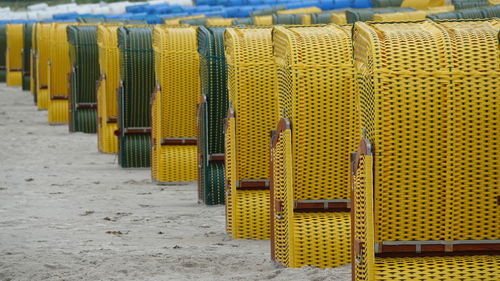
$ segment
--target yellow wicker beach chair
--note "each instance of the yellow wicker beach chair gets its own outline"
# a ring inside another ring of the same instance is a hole
[[[171,18],[167,18],[164,20],[164,24],[168,26],[175,26],[180,25],[180,21],[185,20],[198,19],[205,18],[205,16],[203,15],[192,15],[194,16],[190,16]]]
[[[273,21],[272,15],[264,15],[260,16],[256,16],[252,17],[252,23],[255,25],[272,25]]]
[[[68,122],[68,94],[69,90],[67,77],[70,70],[69,45],[68,45],[66,29],[68,25],[67,23],[53,23],[49,31],[50,51],[48,63],[47,83],[49,97],[48,104],[48,124],[62,124]]]
[[[121,24],[102,24],[97,27],[97,39],[99,58],[100,75],[97,84],[97,123],[98,151],[105,153],[118,153],[118,139],[114,132],[118,129],[117,120],[117,103],[116,90],[119,86],[120,76],[120,66],[119,57],[120,57],[117,40],[117,30]]]
[[[51,44],[49,40],[50,31],[51,27],[51,23],[37,23],[36,34],[36,44],[37,48],[36,59],[36,64],[35,68],[36,74],[36,84],[37,88],[36,92],[37,96],[37,108],[40,110],[47,110],[49,104],[48,81],[48,65],[50,53]]]
[[[6,24],[6,36],[7,40],[6,55],[6,86],[22,86],[22,60],[23,38],[23,24]]]
[[[353,280],[401,280],[456,281],[497,280],[500,275],[500,229],[498,223],[500,184],[498,173],[500,166],[496,153],[500,148],[498,137],[500,132],[498,94],[498,79],[500,75],[500,52],[498,46],[498,26],[494,27],[491,21],[441,22],[422,21],[414,23],[357,23],[353,34],[355,67],[359,91],[361,122],[365,135],[352,162],[353,234]]]
[[[171,183],[193,181],[197,179],[197,138],[196,115],[197,103],[200,97],[199,66],[199,56],[197,50],[197,38],[196,27],[176,27],[156,26],[153,31],[153,47],[155,54],[155,70],[157,82],[157,89],[152,100],[152,177],[155,181]]]
[[[310,7],[305,7],[301,8],[284,10],[280,10],[276,11],[276,14],[280,15],[291,14],[302,14],[319,13],[323,11],[320,8],[313,6]]]
[[[349,263],[351,258],[350,243],[351,227],[349,209],[349,158],[351,151],[355,150],[359,136],[359,120],[356,116],[355,85],[352,59],[351,26],[327,25],[323,26],[303,26],[275,27],[273,33],[274,52],[278,71],[278,95],[281,118],[271,142],[271,184],[272,258],[289,267],[299,267],[307,265],[318,267],[333,267]]]
[[[275,126],[278,120],[278,109],[276,91],[276,67],[273,56],[272,49],[271,28],[228,28],[225,32],[225,53],[227,68],[228,93],[230,103],[225,132],[226,224],[227,231],[235,239],[266,239],[270,238],[269,201],[269,133]]]

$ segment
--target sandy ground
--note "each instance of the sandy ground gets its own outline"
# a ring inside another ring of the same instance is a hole
[[[197,204],[195,184],[180,186],[159,186],[151,183],[149,169],[120,169],[115,156],[97,153],[96,136],[77,133],[69,134],[66,126],[48,126],[46,111],[37,111],[29,93],[0,84],[0,280],[142,280],[343,280],[350,280],[350,266],[323,270],[315,268],[287,269],[271,263],[269,241],[231,240],[224,232],[224,206],[209,207]]]

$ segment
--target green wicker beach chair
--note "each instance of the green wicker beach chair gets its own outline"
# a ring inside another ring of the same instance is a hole
[[[118,28],[118,45],[120,52],[120,75],[121,81],[118,90],[118,129],[119,163],[123,168],[136,167],[150,167],[150,138],[151,130],[150,97],[154,88],[154,75],[152,41],[152,27],[147,26],[133,27],[124,27]]]
[[[226,76],[224,50],[224,33],[225,27],[199,27],[198,32],[198,49],[200,56],[201,99],[198,108],[198,151],[199,155],[198,159],[199,177],[198,183],[199,189],[199,201],[208,205],[219,204],[224,204],[224,150],[223,121],[226,115],[228,102],[226,83]]]
[[[72,25],[67,28],[68,43],[69,42],[71,70],[70,79],[69,112],[69,130],[73,132],[96,133],[96,110],[97,106],[96,99],[96,82],[99,76],[98,55],[98,51],[96,39],[96,25],[86,25],[84,26]]]
[[[25,23],[24,26],[23,30],[24,34],[23,37],[24,45],[23,43],[22,68],[22,88],[25,92],[26,91],[30,90],[30,72],[31,62],[30,64],[31,57],[32,31],[33,23]]]
[[[6,25],[4,24],[0,24],[0,82],[5,82],[6,78],[6,55],[5,57],[6,51]]]

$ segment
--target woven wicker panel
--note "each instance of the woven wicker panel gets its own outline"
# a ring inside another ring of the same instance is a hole
[[[36,69],[37,59],[37,29],[39,25],[38,23],[34,23],[32,26],[31,37],[30,68],[30,91],[33,96],[34,102],[36,105],[37,103],[37,84],[36,79],[37,73]]]
[[[118,124],[120,135],[118,139],[119,147],[119,162],[122,167],[149,167],[151,162],[150,157],[150,135],[146,133],[127,135],[126,130],[134,128],[149,129],[151,125],[150,97],[153,92],[154,84],[153,50],[152,47],[152,27],[148,26],[120,26],[117,31],[118,46],[120,54],[120,76],[122,83],[117,101],[118,105]]]
[[[161,90],[161,95],[155,95],[159,100],[157,104],[159,108],[152,117],[160,125],[153,127],[153,133],[155,140],[155,149],[160,150],[161,157],[157,162],[155,180],[162,182],[183,182],[196,180],[197,174],[196,154],[197,150],[196,145],[185,145],[178,147],[174,145],[161,145],[162,139],[197,139],[196,106],[200,96],[199,67],[199,56],[197,50],[197,36],[195,27],[174,27],[158,26],[154,28],[153,43],[155,54],[155,69],[158,86]],[[175,165],[182,169],[172,169]]]
[[[252,17],[252,21],[254,25],[272,25],[273,23],[273,19],[272,15],[265,15],[263,16],[256,16]]]
[[[353,180],[352,197],[354,201],[352,210],[353,220],[353,240],[357,240],[365,246],[364,250],[360,253],[353,252],[353,258],[355,261],[352,268],[354,277],[356,277],[352,279],[360,281],[375,280],[374,277],[376,270],[374,266],[375,259],[374,252],[374,235],[373,200],[373,177],[372,173],[373,165],[373,160],[372,156],[364,155],[359,155],[359,164],[354,171]]]
[[[7,41],[6,36],[6,24],[0,24],[0,54],[5,54],[6,52]],[[6,67],[5,60],[5,55],[0,55],[0,82],[5,82],[5,77],[6,73],[5,68]]]
[[[498,179],[494,174],[499,162],[486,156],[486,151],[497,150],[496,132],[489,129],[499,127],[493,113],[499,110],[493,100],[496,89],[494,81],[498,74],[499,61],[497,36],[498,30],[488,22],[474,22],[444,23],[440,26],[428,21],[411,24],[385,24],[359,25],[359,37],[368,36],[372,50],[366,59],[362,49],[357,54],[359,58],[358,70],[365,70],[366,61],[372,61],[371,67],[360,77],[360,81],[377,76],[376,83],[369,85],[362,83],[361,87],[365,87],[361,94],[362,127],[367,128],[369,136],[376,149],[375,174],[376,211],[378,222],[376,230],[378,241],[409,240],[433,240],[498,239],[500,230],[495,226],[491,214],[498,212],[496,201]],[[398,95],[388,94],[398,89]],[[415,96],[420,91],[426,96]],[[374,36],[378,32],[382,36]],[[451,30],[446,31],[443,26]]]
[[[31,53],[32,31],[33,23],[25,23],[23,26],[23,37],[22,68],[22,89],[26,91],[30,90],[30,81]]]
[[[290,120],[293,133],[292,137],[294,161],[293,173],[294,189],[293,196],[295,200],[312,199],[345,199],[349,197],[349,153],[355,150],[359,137],[358,120],[354,114],[356,108],[352,64],[352,50],[349,28],[332,25],[319,27],[275,28],[275,53],[278,66],[278,93],[282,115]],[[325,76],[331,77],[326,81],[321,78]]]
[[[247,191],[237,190],[236,185],[237,180],[260,180],[268,178],[269,170],[269,132],[276,124],[278,117],[277,102],[275,90],[276,76],[276,68],[272,54],[271,28],[244,28],[238,29],[228,28],[225,33],[225,53],[228,71],[228,87],[229,99],[234,109],[235,118],[230,118],[228,124],[234,123],[234,127],[229,125],[226,134],[226,177],[230,183],[226,188],[226,194],[231,202],[231,210],[227,209],[226,216],[233,216],[227,220],[231,222],[231,233],[233,238],[263,239],[269,237],[269,190],[251,190]],[[228,153],[227,149],[232,149]]]
[[[204,102],[199,104],[198,115],[198,149],[200,154],[198,166],[200,167],[199,189],[200,193],[199,200],[208,204],[224,204],[224,185],[223,162],[218,163],[208,160],[212,154],[224,154],[223,121],[226,115],[228,103],[224,51],[224,45],[223,36],[225,27],[213,27],[209,28],[201,27],[198,30],[198,49],[200,56],[200,74],[201,92],[205,98]]]
[[[373,15],[376,14],[402,12],[414,11],[414,9],[412,8],[372,8],[370,9],[349,9],[345,11],[346,15],[347,23],[351,24],[360,21],[369,21],[373,20]]]
[[[208,18],[205,23],[206,26],[231,26],[233,21],[238,19],[236,18]]]
[[[407,258],[386,258],[377,260],[375,265],[377,269],[377,272],[374,280],[381,281],[396,281],[419,280],[459,281],[466,280],[497,280],[500,275],[500,256],[465,256],[443,257]]]
[[[23,24],[7,24],[6,29],[7,48],[6,57],[6,82],[7,86],[22,86],[22,60],[23,38]]]
[[[48,63],[50,52],[50,44],[49,37],[51,25],[50,23],[37,23],[36,38],[37,51],[36,70],[37,99],[37,108],[40,110],[44,109],[48,109],[49,97],[47,88],[48,84]]]
[[[168,26],[174,26],[179,25],[181,20],[185,20],[202,18],[206,17],[203,15],[194,15],[192,16],[181,17],[175,18],[167,18],[164,20],[164,24]]]
[[[49,39],[52,44],[49,54],[49,70],[48,89],[49,95],[48,118],[49,124],[54,123],[64,123],[68,122],[68,105],[67,100],[55,99],[53,98],[62,97],[68,98],[68,93],[67,76],[70,71],[69,47],[66,30],[68,24],[64,23],[53,23],[50,30]],[[52,105],[53,103],[57,103],[57,105]]]
[[[319,13],[323,11],[321,9],[317,7],[311,6],[312,7],[307,7],[294,9],[280,10],[276,11],[276,14],[280,15],[291,14],[296,14],[315,13]]]
[[[271,28],[250,28],[234,29],[228,28],[225,35],[225,50],[228,73],[228,87],[229,99],[234,109],[236,116],[236,151],[238,151],[236,162],[236,172],[238,180],[245,179],[267,179],[269,171],[268,149],[269,145],[269,131],[274,128],[278,120],[277,99],[274,86],[276,82],[276,67],[272,54]]]

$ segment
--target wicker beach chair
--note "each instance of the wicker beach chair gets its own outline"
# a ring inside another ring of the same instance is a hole
[[[354,29],[354,62],[358,83],[361,126],[365,132],[357,152],[352,158],[353,280],[427,280],[432,281],[497,280],[500,275],[500,229],[498,225],[500,182],[498,172],[500,168],[495,151],[500,150],[499,129],[498,78],[500,74],[500,55],[498,47],[498,22],[486,21],[441,22],[422,21],[410,23],[357,23]]]
[[[197,103],[200,98],[199,63],[199,56],[197,50],[197,40],[196,27],[178,27],[156,26],[153,33],[153,44],[155,55],[155,70],[157,81],[156,89],[152,102],[152,127],[153,133],[152,138],[153,142],[152,149],[152,177],[156,182],[171,183],[189,182],[197,179],[197,134],[196,117]]]
[[[100,74],[96,85],[97,89],[97,103],[98,107],[97,114],[97,125],[98,151],[105,153],[118,153],[118,139],[114,132],[118,130],[117,117],[117,96],[116,92],[120,81],[120,58],[118,46],[117,30],[122,25],[118,24],[102,24],[97,27],[97,39]]]
[[[25,92],[30,90],[30,85],[31,57],[32,34],[33,23],[25,23],[23,26],[23,39],[22,62],[22,88]]]
[[[70,61],[71,67],[69,77],[70,92],[69,95],[69,131],[73,132],[96,133],[96,110],[97,106],[96,83],[99,75],[98,56],[96,36],[96,25],[68,25],[67,30],[67,37],[69,44]]]
[[[153,50],[152,49],[152,27],[148,26],[123,26],[118,28],[117,32],[118,46],[120,54],[120,83],[117,94],[118,108],[118,154],[119,164],[124,168],[129,168],[150,167],[151,163],[150,154],[151,156],[151,122],[150,99],[154,86]]]
[[[351,151],[355,150],[359,133],[359,120],[356,116],[355,85],[352,61],[351,26],[325,25],[327,26],[305,26],[275,27],[273,33],[274,53],[278,70],[278,93],[280,120],[271,142],[271,228],[271,246],[273,259],[289,267],[301,267],[307,265],[318,267],[333,267],[349,263],[351,255],[350,249],[349,178],[349,158]]]
[[[269,132],[275,127],[278,120],[278,109],[276,91],[276,67],[273,56],[272,49],[271,27],[261,28],[228,28],[225,32],[224,42],[227,67],[228,94],[230,103],[225,128],[225,132],[226,224],[227,232],[235,239],[269,239],[270,233],[269,162]]]
[[[224,35],[225,27],[198,27],[198,49],[200,57],[200,71],[201,97],[198,107],[198,181],[199,201],[209,205],[218,204],[224,204],[224,145],[223,122],[227,112],[228,100],[226,82],[226,75],[224,51]]]
[[[22,86],[22,61],[23,39],[23,24],[6,24],[6,40],[7,44],[6,49],[6,82],[7,86]]]
[[[48,92],[49,96],[48,107],[48,124],[63,124],[67,123],[69,118],[68,103],[68,95],[69,91],[67,78],[71,68],[69,52],[69,47],[66,30],[68,25],[67,23],[53,23],[50,29],[49,39],[50,43],[50,52],[48,66],[48,75],[47,79],[48,83]]]

